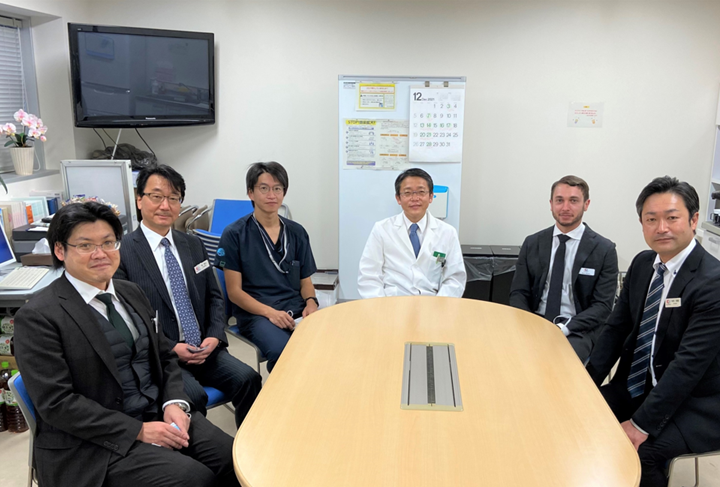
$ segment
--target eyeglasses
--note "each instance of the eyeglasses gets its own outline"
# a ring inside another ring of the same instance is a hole
[[[284,193],[284,187],[282,186],[275,186],[271,188],[269,186],[265,185],[260,185],[256,187],[258,191],[262,194],[267,194],[271,189],[273,193],[277,196],[283,195]]]
[[[159,205],[167,198],[169,205],[177,205],[182,204],[183,198],[176,196],[166,196],[158,194],[152,193],[143,193],[143,196],[147,196],[154,204]]]
[[[91,254],[95,252],[98,248],[105,252],[111,252],[119,250],[121,245],[121,241],[106,241],[99,245],[94,244],[90,243],[83,243],[75,245],[66,242],[66,245],[76,248],[77,252],[81,254]]]
[[[417,196],[421,198],[423,198],[430,194],[429,191],[425,190],[421,190],[419,191],[404,191],[400,194],[402,198],[409,199],[413,197],[413,196]]]

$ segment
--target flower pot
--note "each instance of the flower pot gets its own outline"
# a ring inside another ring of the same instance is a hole
[[[34,159],[34,147],[12,147],[10,149],[11,157],[15,171],[19,175],[30,175],[33,173]]]

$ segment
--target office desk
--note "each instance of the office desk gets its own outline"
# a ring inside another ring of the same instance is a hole
[[[322,310],[301,322],[236,436],[234,447],[234,467],[243,487],[455,486],[512,487],[629,487],[638,485],[640,470],[639,457],[560,330],[540,317],[502,305],[472,300],[429,297],[397,297],[348,302]],[[459,412],[400,409],[404,345],[408,342],[454,342],[464,411]]]

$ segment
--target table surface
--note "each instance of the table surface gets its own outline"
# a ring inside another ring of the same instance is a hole
[[[325,486],[470,486],[627,487],[639,485],[640,462],[634,449],[559,328],[533,314],[496,304],[464,299],[429,297],[399,297],[355,301],[322,309],[301,322],[236,436],[233,454],[236,474],[244,487]],[[463,405],[463,412],[400,409],[404,348],[405,342],[449,342],[455,345]]]

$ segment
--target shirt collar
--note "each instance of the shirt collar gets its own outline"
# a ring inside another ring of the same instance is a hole
[[[427,225],[428,217],[426,211],[426,213],[421,220],[417,222],[418,228],[418,230],[422,233],[424,232]],[[402,215],[406,228],[409,233],[410,227],[413,223],[407,217],[403,211]]]
[[[581,240],[585,230],[585,225],[581,223],[578,227],[567,233],[563,233],[556,224],[553,228],[553,237],[563,234],[573,239],[577,240]]]
[[[66,270],[65,275],[68,280],[78,292],[86,303],[87,304],[99,294],[103,293],[107,293],[118,299],[114,289],[112,278],[109,283],[106,291],[102,291],[96,287],[89,284],[76,278],[70,274]]]
[[[682,266],[684,262],[695,247],[697,243],[694,238],[693,238],[689,245],[675,256],[667,262],[665,264],[670,275],[674,275]],[[661,262],[659,255],[656,255],[653,266],[656,271]]]
[[[140,227],[147,240],[152,251],[154,252],[158,247],[160,245],[163,238],[167,238],[172,246],[174,246],[174,243],[172,235],[172,230],[168,231],[167,235],[163,236],[160,235],[146,226],[142,221]]]

